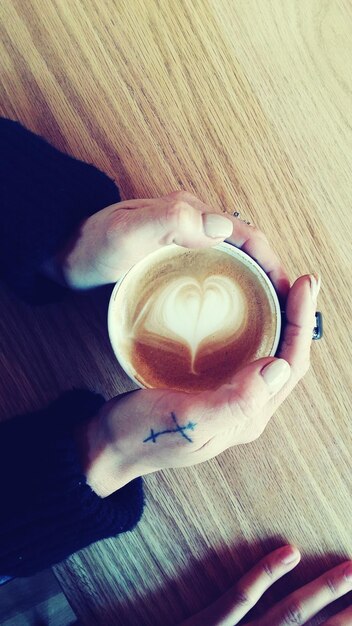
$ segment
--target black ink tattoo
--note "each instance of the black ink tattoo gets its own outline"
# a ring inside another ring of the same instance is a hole
[[[172,433],[178,433],[188,441],[190,442],[194,441],[185,433],[186,430],[191,431],[195,430],[196,424],[190,421],[186,426],[182,426],[178,423],[177,418],[174,412],[172,412],[171,417],[176,426],[174,429],[169,429],[155,433],[153,429],[150,430],[150,434],[143,442],[143,443],[151,441],[156,444],[156,439],[161,435]]]

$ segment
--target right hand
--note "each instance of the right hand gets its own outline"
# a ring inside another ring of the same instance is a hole
[[[308,369],[311,342],[318,286],[314,278],[303,276],[295,282],[289,293],[286,305],[286,324],[282,344],[277,358],[269,357],[253,362],[235,374],[230,382],[212,391],[193,393],[156,389],[138,390],[118,397],[108,402],[81,434],[83,445],[83,462],[88,484],[102,497],[107,496],[135,478],[164,468],[190,466],[210,459],[229,447],[250,442],[260,436],[274,412],[292,390]]]
[[[300,554],[296,548],[288,545],[271,552],[260,561],[246,574],[242,577],[238,583],[207,608],[183,622],[178,626],[236,626],[242,619],[257,603],[267,589],[297,565],[300,559]],[[246,626],[278,626],[301,625],[305,624],[322,609],[340,597],[352,590],[352,561],[347,561],[326,572],[321,576],[303,587],[295,591],[276,604],[260,618],[246,623]],[[352,626],[352,606],[324,622],[324,626]]]

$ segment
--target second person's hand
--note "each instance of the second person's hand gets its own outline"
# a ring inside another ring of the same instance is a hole
[[[305,624],[322,609],[352,590],[352,561],[347,561],[328,571],[302,588],[298,589],[276,604],[260,618],[253,621],[241,622],[242,618],[257,604],[263,594],[279,579],[289,572],[300,562],[300,552],[293,546],[287,545],[268,554],[247,573],[240,580],[236,585],[207,608],[183,622],[178,626],[235,626],[240,623],[249,626],[278,626],[301,625]],[[329,620],[323,622],[323,626],[352,626],[352,605]]]

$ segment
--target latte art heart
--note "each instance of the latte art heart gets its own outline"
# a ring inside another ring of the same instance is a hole
[[[224,339],[231,336],[239,330],[246,320],[246,311],[245,298],[240,287],[227,277],[219,275],[209,276],[202,282],[193,277],[185,276],[174,279],[155,294],[141,311],[133,327],[136,332],[142,325],[145,331],[155,334],[168,339],[184,343],[189,347],[191,354],[191,370],[194,374],[194,363],[199,347],[208,338],[214,341]]]
[[[109,333],[113,347],[122,366],[135,382],[143,387],[155,389],[172,389],[191,393],[201,391],[219,389],[222,385],[230,383],[234,375],[246,365],[260,358],[275,354],[280,330],[279,303],[270,284],[259,266],[243,252],[227,243],[204,249],[188,249],[175,245],[166,246],[153,253],[134,266],[114,289],[109,308]]]

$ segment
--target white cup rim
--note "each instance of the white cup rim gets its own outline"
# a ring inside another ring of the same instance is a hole
[[[117,324],[115,319],[113,323],[113,315],[114,303],[122,284],[127,280],[129,275],[142,265],[143,263],[147,263],[152,256],[157,256],[162,251],[168,251],[173,249],[188,250],[175,244],[171,244],[166,247],[152,252],[133,265],[115,284],[109,300],[107,323],[110,343],[115,356],[122,368],[128,376],[139,388],[146,389],[147,387],[140,382],[134,375],[128,362],[119,351],[113,340],[112,323]],[[256,272],[261,276],[272,298],[274,304],[276,317],[276,331],[272,348],[268,357],[275,355],[280,341],[282,321],[281,313],[281,309],[277,293],[269,277],[260,265],[249,255],[233,244],[224,241],[212,247],[232,256],[243,259],[247,265],[254,267]]]

